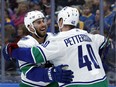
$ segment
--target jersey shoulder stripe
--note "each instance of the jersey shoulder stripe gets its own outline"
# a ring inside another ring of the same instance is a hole
[[[32,56],[36,64],[37,63],[38,64],[39,63],[46,62],[46,57],[44,53],[40,47],[38,45],[37,47],[33,47],[31,50]]]

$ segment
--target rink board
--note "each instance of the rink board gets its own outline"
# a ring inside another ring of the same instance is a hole
[[[0,87],[19,87],[19,83],[0,83]],[[116,86],[108,86],[111,87],[116,87]]]

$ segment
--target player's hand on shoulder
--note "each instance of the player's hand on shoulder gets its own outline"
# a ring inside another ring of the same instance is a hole
[[[12,53],[13,49],[18,48],[18,47],[17,43],[10,43],[6,44],[3,48],[2,52],[5,59],[6,60],[12,60]]]

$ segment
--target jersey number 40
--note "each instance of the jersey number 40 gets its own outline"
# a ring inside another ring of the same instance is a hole
[[[97,60],[96,58],[93,50],[90,44],[87,44],[86,47],[88,51],[88,55],[83,55],[83,51],[82,51],[82,45],[78,46],[78,58],[79,58],[79,67],[82,68],[86,66],[90,72],[92,70],[92,66],[91,66],[93,64],[95,68],[100,68],[99,64],[99,65]],[[88,58],[88,57],[90,57]],[[89,59],[90,58],[90,59]]]

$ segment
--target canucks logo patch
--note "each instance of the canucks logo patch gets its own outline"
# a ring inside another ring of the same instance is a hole
[[[44,47],[47,47],[50,42],[51,41],[47,41],[41,45]]]

